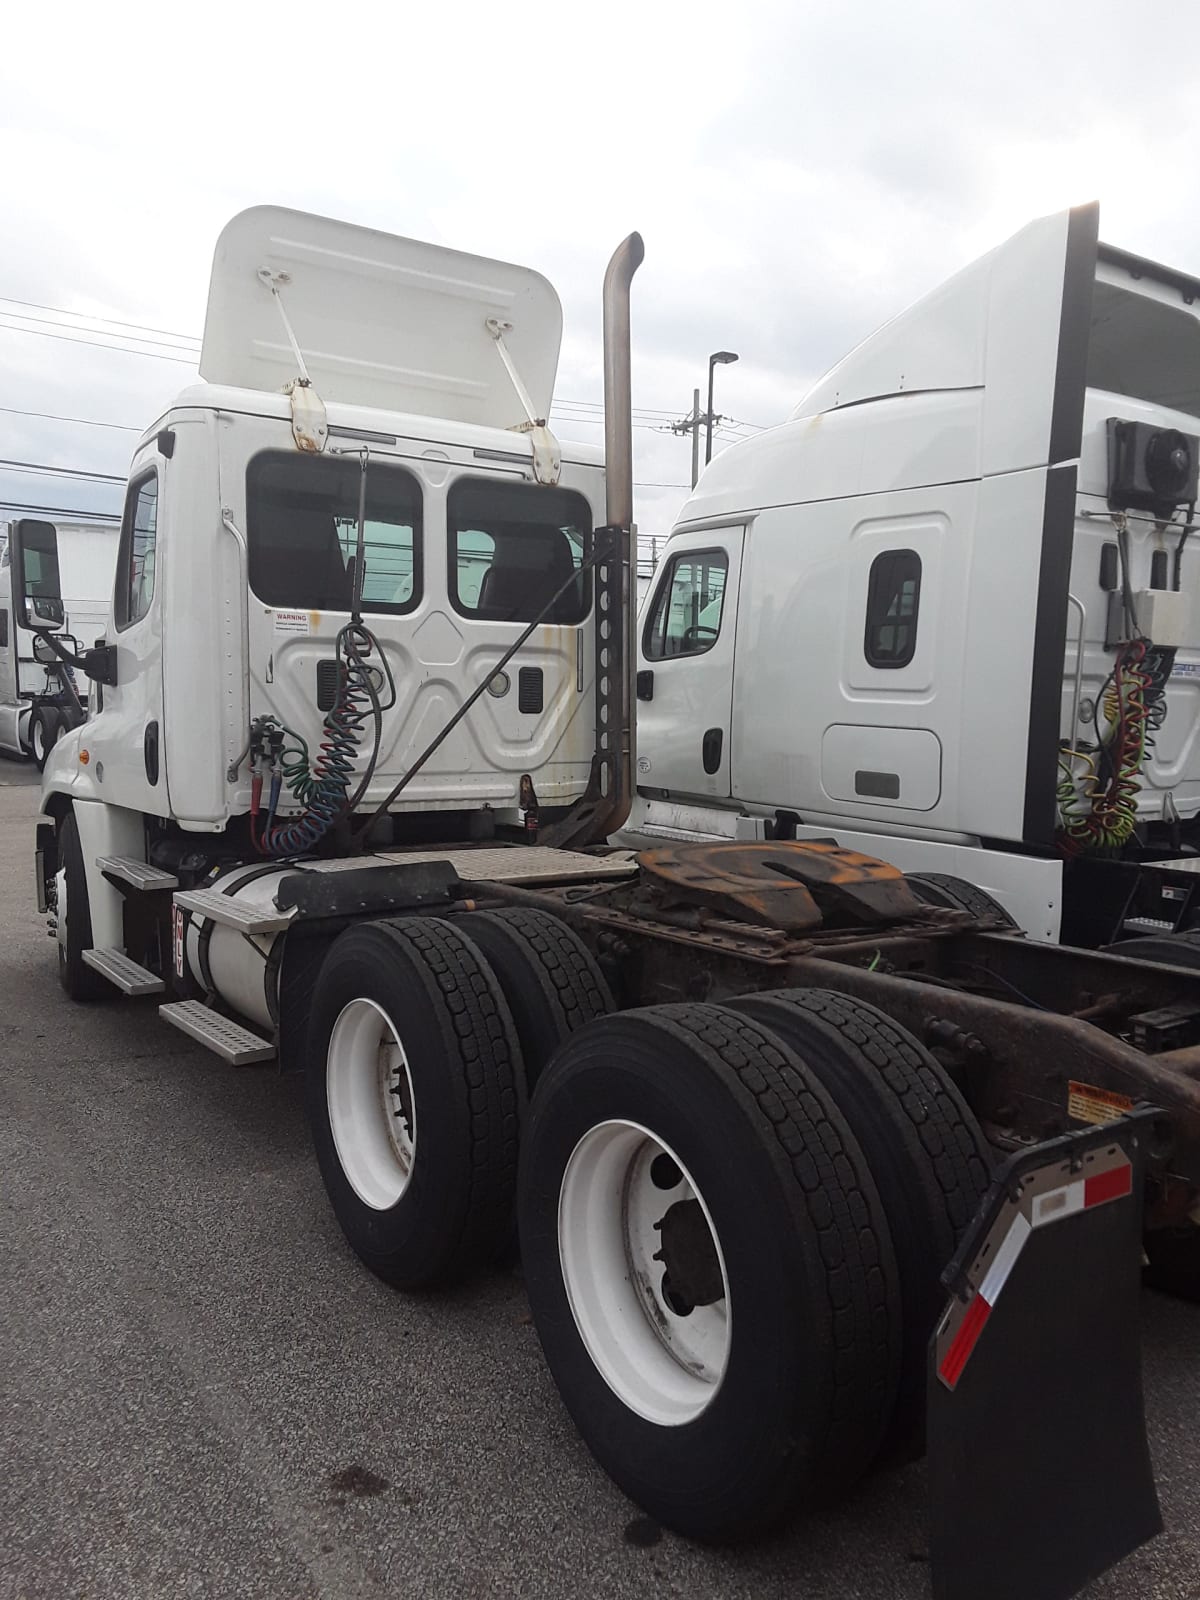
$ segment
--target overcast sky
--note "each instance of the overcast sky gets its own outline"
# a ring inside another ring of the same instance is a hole
[[[64,341],[58,312],[20,311],[14,300],[191,335],[201,333],[213,242],[227,218],[250,204],[279,203],[538,267],[558,287],[566,317],[558,396],[600,400],[599,291],[607,255],[630,228],[643,232],[647,260],[634,285],[634,407],[683,416],[712,349],[737,350],[740,363],[718,371],[717,409],[749,425],[776,424],[815,379],[880,322],[1034,216],[1098,197],[1104,239],[1180,267],[1200,272],[1195,166],[1200,118],[1193,81],[1200,22],[1195,3],[860,1],[594,4],[329,4],[66,4],[6,9],[0,62],[0,215],[0,458],[124,474],[135,433],[11,415],[29,410],[139,427],[191,377],[178,348],[153,358]],[[0,498],[50,506],[113,507],[117,489],[0,469]],[[636,478],[643,485],[685,485],[691,446],[647,423],[635,432]],[[683,488],[642,487],[636,505],[643,534],[664,535],[687,495]],[[559,436],[600,439],[600,428],[555,417]]]

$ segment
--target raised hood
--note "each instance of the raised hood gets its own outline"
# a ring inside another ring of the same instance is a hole
[[[200,366],[201,376],[215,384],[278,392],[300,375],[270,281],[274,281],[315,389],[323,399],[505,428],[527,420],[486,325],[493,318],[510,325],[504,340],[540,418],[550,413],[561,337],[561,306],[550,282],[529,269],[284,208],[265,206],[243,211],[225,226],[215,250]]]
[[[985,475],[1073,459],[1079,455],[1093,290],[1097,263],[1098,205],[1091,204],[1038,220],[960,272],[865,340],[806,395],[791,415],[795,419],[904,392],[957,389],[984,390],[980,470]]]

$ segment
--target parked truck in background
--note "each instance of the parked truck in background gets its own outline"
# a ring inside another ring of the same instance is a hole
[[[36,620],[54,596],[55,528],[24,522],[14,532],[15,601],[44,643],[91,681],[94,713],[49,754],[37,830],[36,877],[70,998],[154,997],[162,1017],[236,1067],[269,1061],[303,1075],[314,1145],[330,1202],[350,1243],[373,1272],[402,1290],[458,1279],[510,1247],[515,1213],[532,1313],[554,1382],[599,1462],[653,1517],[695,1538],[747,1537],[851,1485],[876,1461],[929,1443],[934,1593],[1060,1600],[1159,1527],[1141,1410],[1136,1311],[1142,1238],[1161,1268],[1194,1275],[1200,1174],[1200,975],[1026,940],[984,899],[974,911],[928,905],[895,867],[827,842],[760,839],[662,845],[639,856],[605,842],[628,822],[636,773],[629,287],[643,250],[634,234],[611,259],[604,289],[606,452],[560,443],[547,428],[561,331],[557,295],[530,270],[272,207],[231,221],[216,247],[199,383],[155,418],[135,450],[123,516],[113,606],[102,639],[76,654]],[[1076,1418],[1102,1391],[1109,1402],[1080,1452]]]
[[[7,524],[0,524],[0,752],[12,756],[29,755],[41,771],[48,753],[62,733],[77,725],[87,715],[88,685],[43,644],[39,645],[35,631],[20,626],[12,604]],[[118,535],[117,519],[57,523],[57,538],[63,618],[55,625],[74,640],[76,647],[103,632],[110,612]]]
[[[1200,280],[1098,242],[1098,207],[1087,206],[1033,223],[868,338],[808,393],[786,423],[726,450],[704,471],[667,544],[639,633],[639,791],[628,834],[641,842],[731,838],[832,838],[912,871],[919,891],[939,904],[976,904],[983,889],[1034,937],[1095,946],[1149,935],[1143,955],[1195,964],[1200,947],[1171,935],[1200,925],[1200,558],[1191,544],[1200,458]]]

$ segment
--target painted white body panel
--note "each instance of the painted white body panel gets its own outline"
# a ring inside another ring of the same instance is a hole
[[[110,619],[107,637],[118,649],[118,685],[105,690],[103,710],[88,724],[89,784],[110,803],[173,820],[188,831],[218,831],[250,805],[250,775],[243,766],[236,784],[225,773],[244,749],[251,717],[272,713],[318,748],[322,717],[315,700],[315,662],[330,655],[347,613],[308,613],[306,634],[278,633],[275,610],[249,592],[246,553],[246,467],[264,449],[295,453],[287,397],[196,385],[156,421],[137,449],[131,477],[156,464],[160,484],[155,595],[146,619],[121,633]],[[372,462],[398,462],[419,480],[424,504],[425,569],[422,602],[410,615],[365,615],[396,673],[400,703],[386,718],[381,758],[364,803],[381,798],[525,626],[465,617],[449,605],[445,521],[446,492],[459,479],[532,482],[532,450],[526,435],[331,403],[329,424],[395,440],[371,445]],[[592,750],[592,619],[577,626],[541,625],[509,668],[513,687],[502,701],[486,694],[397,803],[395,810],[471,809],[490,804],[501,821],[516,821],[521,774],[531,772],[542,805],[569,804],[586,788]],[[596,449],[566,447],[560,487],[582,494],[598,527],[604,519],[602,456]],[[517,713],[516,675],[522,666],[541,666],[545,680],[545,713],[535,717]],[[162,747],[159,782],[148,783],[142,754],[145,726],[160,719]],[[163,460],[154,441],[164,427],[176,434],[172,458]],[[65,786],[63,760],[47,771],[47,790]],[[281,815],[297,809],[285,798]]]
[[[283,208],[266,206],[244,211],[227,224],[216,245],[200,368],[202,376],[214,384],[276,392],[300,375],[279,308],[260,271],[273,277],[315,390],[325,400],[506,428],[527,420],[486,325],[493,318],[508,326],[504,338],[540,419],[549,415],[561,336],[561,307],[552,285],[530,269]]]

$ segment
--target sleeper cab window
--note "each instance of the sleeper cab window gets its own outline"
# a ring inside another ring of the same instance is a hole
[[[644,639],[644,654],[650,661],[702,654],[713,647],[720,634],[729,558],[723,549],[681,553],[672,558],[659,585]]]
[[[330,612],[351,612],[354,594],[361,469],[359,459],[285,452],[265,452],[252,459],[247,470],[247,530],[249,583],[255,595],[267,605]],[[374,614],[403,614],[416,609],[422,594],[421,493],[416,479],[406,470],[373,460],[367,466],[363,547],[362,610]]]
[[[864,645],[865,658],[870,666],[882,669],[900,669],[912,661],[916,647],[922,569],[919,555],[911,549],[883,551],[873,560],[869,574]]]
[[[592,521],[588,501],[572,491],[524,483],[468,478],[458,480],[450,489],[447,502],[448,586],[453,607],[462,615],[482,620],[526,623],[534,621],[554,599],[543,620],[550,624],[578,624],[587,616],[591,599],[590,572],[578,572],[591,547]]]
[[[146,616],[150,609],[155,590],[158,475],[152,470],[133,481],[128,488],[122,520],[114,595],[115,622],[118,629],[130,627]]]

